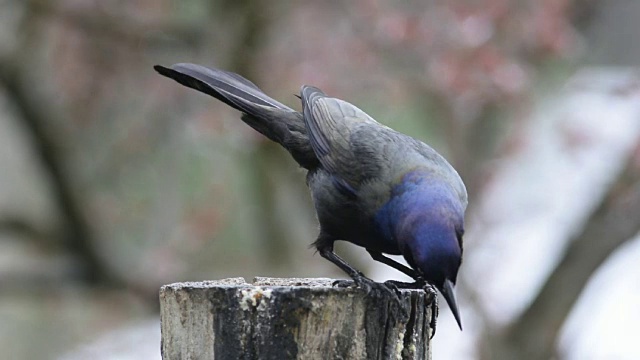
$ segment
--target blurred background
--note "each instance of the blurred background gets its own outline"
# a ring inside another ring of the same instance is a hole
[[[192,62],[236,71],[258,84],[267,94],[299,110],[299,85],[311,84],[357,105],[381,122],[433,145],[458,169],[470,193],[464,260],[457,287],[465,331],[460,333],[447,309],[442,309],[433,352],[436,359],[639,359],[637,325],[640,321],[640,111],[640,2],[631,0],[478,0],[389,2],[369,0],[341,2],[198,0],[0,0],[0,348],[5,359],[160,359],[157,291],[162,284],[239,276],[340,277],[346,276],[308,248],[318,232],[303,173],[286,153],[239,121],[239,114],[216,101],[155,74],[152,65]],[[364,250],[339,243],[336,250],[376,280],[404,279],[398,272],[371,261]]]

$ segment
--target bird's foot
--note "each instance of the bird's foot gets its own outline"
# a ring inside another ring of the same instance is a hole
[[[432,331],[430,338],[432,339],[436,332],[437,319],[439,314],[437,291],[433,285],[425,283],[423,288],[428,297],[424,300],[429,302],[431,311],[431,319],[429,324]]]
[[[391,317],[399,318],[401,322],[406,322],[409,318],[409,310],[405,306],[400,297],[401,293],[400,289],[393,283],[379,283],[367,278],[364,278],[371,282],[368,286],[371,288],[370,293],[374,293],[378,296],[383,297],[389,300],[390,305],[389,309]]]
[[[356,287],[361,285],[357,282],[358,281],[343,279],[337,279],[339,280],[335,280],[332,284],[332,286],[342,288]],[[357,276],[362,278],[366,278],[366,277],[363,273],[358,271]],[[367,289],[364,290],[368,293]]]
[[[396,288],[403,289],[425,289],[426,283],[421,277],[418,277],[415,281],[411,283],[392,280],[385,281],[385,284],[393,286]]]
[[[399,287],[392,283],[387,282],[383,283],[379,283],[365,276],[361,272],[357,276],[353,277],[353,281],[347,280],[338,280],[334,281],[333,285],[339,287],[351,287],[355,285],[359,288],[364,290],[365,294],[389,299],[392,304],[392,311],[397,312],[402,319],[408,318],[408,312],[399,296],[400,292]]]
[[[432,285],[427,283],[425,283],[422,288],[428,296],[428,300],[434,300],[431,302],[437,302],[437,292],[436,288]]]
[[[353,281],[340,279],[333,282],[333,286],[346,288],[347,287],[357,287],[365,291],[366,295],[376,292],[376,294],[381,294],[386,295],[397,298],[397,294],[393,291],[398,288],[394,286],[386,286],[386,282],[385,284],[378,283],[362,274],[363,273],[359,272],[353,277]]]
[[[343,279],[333,280],[332,285],[333,287],[346,288],[355,286],[355,283],[351,280],[350,280]]]

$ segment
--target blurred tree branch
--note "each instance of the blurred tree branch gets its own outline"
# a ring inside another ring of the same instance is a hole
[[[49,27],[39,20],[45,19],[77,27],[77,30],[94,37],[100,36],[119,46],[162,45],[170,45],[167,38],[163,35],[165,31],[192,46],[198,42],[202,34],[201,28],[196,26],[166,23],[157,23],[140,25],[140,21],[129,20],[102,12],[80,11],[61,2],[31,0],[23,4],[24,10],[20,24],[19,39],[13,48],[0,55],[0,84],[20,121],[30,135],[32,145],[43,169],[50,180],[51,194],[60,210],[63,223],[62,247],[77,258],[83,268],[73,275],[89,283],[121,287],[130,281],[110,269],[108,260],[100,255],[99,244],[83,206],[86,202],[85,196],[74,184],[74,180],[63,152],[65,140],[51,130],[53,120],[67,117],[63,110],[38,86],[31,86],[32,58],[34,53],[40,45]],[[9,225],[17,224],[14,218]]]
[[[59,112],[42,99],[36,99],[35,93],[29,90],[23,77],[24,71],[19,53],[12,56],[5,56],[0,59],[0,84],[5,90],[6,95],[14,106],[20,119],[32,137],[34,149],[39,157],[42,167],[50,177],[54,196],[66,223],[65,229],[64,244],[69,251],[83,260],[84,272],[80,277],[91,283],[112,283],[116,280],[110,276],[105,263],[98,254],[93,242],[92,233],[82,211],[79,200],[64,168],[63,161],[60,157],[60,145],[55,137],[46,130],[46,125],[52,116],[57,116]]]
[[[175,45],[166,40],[177,38],[191,48],[200,47],[207,29],[197,24],[154,21],[145,23],[107,13],[100,8],[78,8],[62,2],[32,0],[25,3],[19,40],[11,52],[0,54],[0,86],[4,87],[9,100],[14,106],[20,120],[30,134],[35,149],[43,168],[51,180],[52,194],[60,209],[64,232],[62,246],[79,259],[79,263],[84,264],[79,277],[91,283],[115,286],[133,284],[149,290],[139,282],[110,268],[109,260],[101,256],[99,242],[83,207],[87,202],[86,196],[74,184],[75,180],[64,153],[64,139],[53,131],[50,124],[66,122],[53,120],[73,117],[73,113],[67,114],[40,88],[30,88],[30,57],[40,45],[51,22],[67,25],[99,44],[101,39],[113,51],[113,46],[152,46]],[[241,19],[235,31],[231,59],[231,68],[254,80],[259,70],[258,52],[270,25],[271,18],[259,4],[222,1],[217,4],[220,11],[235,22]],[[287,240],[291,234],[276,219],[273,187],[281,186],[263,173],[276,161],[283,160],[283,156],[271,153],[275,146],[262,140],[249,162],[253,169],[259,173],[256,177],[255,197],[261,209],[257,213],[266,240],[260,242],[273,256],[265,257],[282,266],[286,266],[286,256]]]
[[[536,297],[522,315],[503,331],[497,340],[489,339],[482,351],[482,359],[548,359],[556,356],[556,342],[559,333],[567,317],[589,280],[611,254],[640,231],[640,190],[640,180],[637,175],[638,167],[635,158],[631,157],[622,173],[603,198],[600,204],[587,220],[585,225],[570,243],[563,256]]]
[[[10,233],[23,236],[29,239],[39,239],[46,236],[37,226],[21,216],[16,214],[2,214],[0,217],[0,233]]]

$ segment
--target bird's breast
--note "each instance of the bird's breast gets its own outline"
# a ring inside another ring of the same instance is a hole
[[[308,176],[308,183],[320,225],[322,230],[339,240],[344,240],[369,249],[391,254],[400,254],[399,250],[395,241],[384,234],[377,223],[374,215],[377,209],[368,209],[369,202],[363,200],[359,197],[353,197],[346,194],[336,187],[329,174],[323,171],[318,171]]]

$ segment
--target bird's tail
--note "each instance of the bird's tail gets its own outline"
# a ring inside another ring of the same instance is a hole
[[[155,70],[162,75],[170,78],[183,85],[207,94],[244,113],[242,120],[257,131],[281,145],[288,150],[297,162],[303,167],[309,169],[315,166],[318,161],[311,147],[303,119],[302,114],[273,99],[265,94],[252,82],[237,74],[217,69],[207,68],[196,64],[180,63],[167,68],[159,65],[154,66]]]

